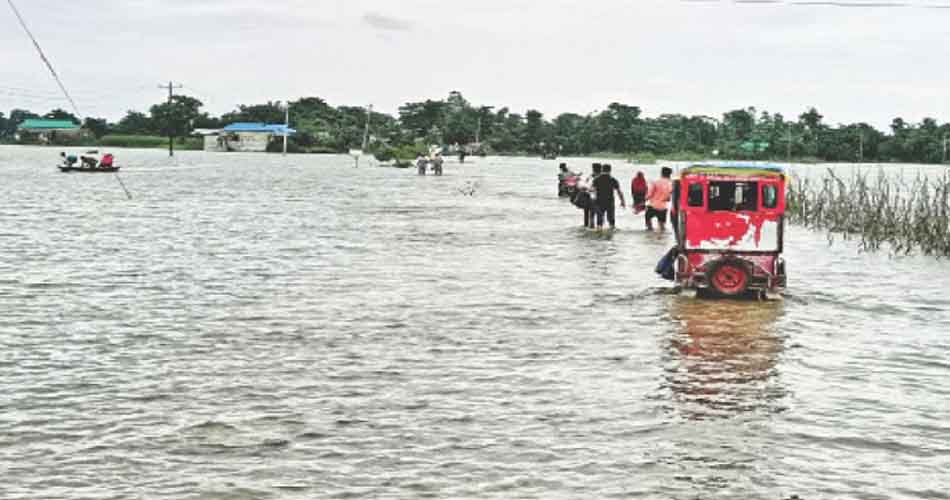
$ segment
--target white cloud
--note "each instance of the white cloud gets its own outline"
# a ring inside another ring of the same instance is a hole
[[[397,18],[377,13],[368,13],[363,16],[363,21],[368,25],[374,28],[387,31],[410,31],[412,27],[410,23]]]
[[[156,85],[171,78],[204,100],[212,113],[226,112],[239,103],[292,99],[310,94],[323,97],[333,104],[375,104],[378,110],[393,112],[405,101],[443,97],[457,88],[473,103],[509,107],[519,112],[535,107],[550,116],[559,112],[589,113],[615,100],[640,106],[648,116],[668,112],[714,115],[746,105],[794,116],[814,105],[833,123],[866,120],[882,127],[898,114],[913,122],[929,115],[950,122],[950,109],[940,90],[950,85],[949,48],[943,38],[950,9],[867,9],[818,6],[657,0],[579,2],[568,0],[483,0],[477,3],[445,0],[402,0],[397,4],[380,0],[137,0],[90,0],[83,2],[32,0],[19,7],[81,106],[114,119],[130,108],[143,109],[163,98]],[[47,92],[56,88],[11,15],[0,15],[7,28],[0,31],[0,55],[6,63],[5,84]],[[31,104],[0,93],[0,110]]]

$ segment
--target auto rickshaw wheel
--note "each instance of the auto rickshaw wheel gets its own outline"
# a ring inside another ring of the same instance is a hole
[[[743,294],[747,289],[749,282],[749,274],[744,265],[734,261],[725,261],[715,266],[709,273],[709,284],[719,293],[726,296],[735,296]]]

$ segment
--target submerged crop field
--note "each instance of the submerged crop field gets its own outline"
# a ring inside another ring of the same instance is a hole
[[[857,240],[864,251],[876,251],[884,249],[896,254],[919,252],[927,256],[950,257],[950,174],[943,172],[939,177],[918,171],[911,177],[879,170],[875,172],[855,170],[845,176],[829,168],[826,175],[820,178],[800,177],[790,183],[788,198],[788,215],[792,221],[809,228],[827,230],[831,239],[838,235],[844,238]]]

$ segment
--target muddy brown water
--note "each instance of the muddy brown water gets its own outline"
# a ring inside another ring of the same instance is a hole
[[[121,175],[135,198],[128,201],[112,174],[62,174],[54,168],[57,150],[5,146],[0,155],[0,498],[274,498],[728,498],[733,499],[950,498],[950,264],[945,260],[860,253],[853,244],[792,226],[786,239],[790,291],[784,303],[679,299],[651,270],[671,242],[670,234],[647,234],[640,219],[624,212],[618,232],[601,236],[580,229],[580,212],[555,196],[555,161],[473,157],[464,165],[448,162],[444,178],[417,177],[412,170],[352,166],[349,157],[180,153],[171,163],[161,151],[118,151]],[[621,184],[628,187],[635,166],[614,162]]]

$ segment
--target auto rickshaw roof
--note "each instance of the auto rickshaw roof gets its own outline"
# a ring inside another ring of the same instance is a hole
[[[694,164],[681,170],[680,176],[691,175],[717,176],[728,177],[785,177],[785,170],[782,166],[770,164],[732,163],[703,163],[701,164]]]

